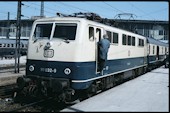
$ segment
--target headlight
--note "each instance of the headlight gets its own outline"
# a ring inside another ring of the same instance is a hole
[[[69,68],[66,68],[64,71],[65,74],[68,75],[72,72],[71,71]]]
[[[30,64],[29,69],[31,72],[34,71],[34,67],[35,66],[31,65]]]

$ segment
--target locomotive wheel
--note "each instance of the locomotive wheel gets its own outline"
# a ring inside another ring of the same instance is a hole
[[[77,95],[80,95],[80,101],[82,101],[91,97],[95,94],[96,94],[96,91],[98,90],[94,89],[95,85],[93,83],[90,88],[89,86],[89,88],[84,90],[78,93],[80,94]]]
[[[131,75],[130,79],[134,79],[135,77],[135,70],[132,70],[132,77]]]

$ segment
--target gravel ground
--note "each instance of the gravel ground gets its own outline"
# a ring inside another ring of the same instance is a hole
[[[23,106],[19,103],[14,103],[13,99],[11,98],[7,98],[5,99],[0,99],[0,112],[7,112],[17,108],[21,107]],[[28,107],[22,110],[18,110],[20,111],[25,112],[41,112],[40,109],[39,111],[37,106],[36,109],[33,107]]]
[[[19,112],[58,112],[63,109],[67,107],[67,106],[62,103],[58,103],[55,101],[50,101],[52,100],[48,101],[44,103],[38,104],[40,105],[32,106],[28,107],[21,110],[20,109]],[[1,99],[0,97],[0,112],[8,112],[14,109],[19,108],[27,104],[28,103],[23,102],[19,103],[15,103],[12,98]],[[14,112],[18,112],[18,111],[14,111]]]

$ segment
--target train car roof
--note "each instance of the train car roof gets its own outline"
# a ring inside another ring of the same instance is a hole
[[[16,40],[14,39],[8,39],[2,38],[1,40],[0,38],[0,43],[6,43],[11,44],[12,43],[16,43]],[[22,43],[28,43],[28,40],[22,39],[19,41]]]
[[[166,43],[165,43],[150,37],[147,37],[149,43],[152,44],[163,46],[168,47],[170,45]]]

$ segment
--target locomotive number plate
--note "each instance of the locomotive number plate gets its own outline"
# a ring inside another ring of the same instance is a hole
[[[52,49],[47,49],[49,50],[44,50],[44,57],[51,58],[54,56],[54,50]]]

